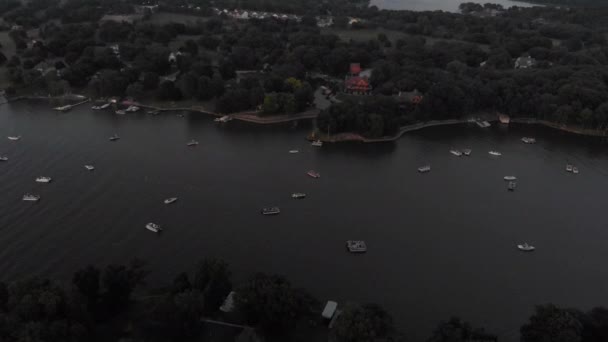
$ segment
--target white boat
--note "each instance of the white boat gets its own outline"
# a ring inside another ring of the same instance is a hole
[[[304,193],[293,193],[292,196],[293,199],[302,199],[306,198],[306,194]]]
[[[16,141],[21,139],[21,136],[8,136],[8,139],[12,141]]]
[[[125,108],[125,112],[136,112],[140,110],[140,108],[136,106],[133,105],[129,106],[126,110]]]
[[[117,110],[116,109],[115,114],[120,115],[125,115],[126,113],[126,111],[124,110]]]
[[[573,170],[573,166],[570,164],[569,163],[566,167],[566,171],[568,172],[572,172]]]
[[[323,146],[323,142],[319,140],[316,140],[312,142],[311,145],[317,147],[321,147]]]
[[[299,150],[290,150],[289,153],[291,154],[295,154],[299,153]]]
[[[162,231],[162,229],[160,225],[153,223],[147,223],[145,227],[149,230],[153,232],[158,233]]]
[[[187,146],[193,147],[191,146],[196,146],[200,143],[199,142],[195,140],[191,140],[191,141],[187,143]]]
[[[47,177],[41,176],[36,178],[36,182],[41,183],[50,183],[52,179],[51,177]]]
[[[476,121],[477,125],[482,128],[486,128],[491,126],[491,124],[487,121]]]
[[[307,172],[307,175],[313,178],[320,178],[321,174],[313,170],[311,170]]]
[[[532,144],[536,143],[536,142],[535,138],[527,137],[522,137],[521,141],[527,144]]]
[[[33,201],[35,202],[39,200],[40,198],[40,196],[38,195],[29,194],[25,194],[23,197],[23,201]]]
[[[116,141],[120,139],[120,137],[116,134],[112,135],[114,136],[109,137],[109,140],[112,141]]]
[[[459,157],[462,156],[462,152],[458,150],[450,150],[450,153],[454,155]]]
[[[515,176],[505,176],[504,179],[506,181],[513,181],[517,180],[517,177]]]
[[[8,157],[4,156],[0,156],[0,161],[8,161]]]
[[[431,171],[431,167],[430,165],[426,165],[418,168],[418,172],[423,173],[429,172]]]
[[[87,169],[88,171],[92,171],[96,168],[92,165],[84,165],[85,169]]]
[[[578,174],[579,173],[579,169],[576,167],[574,167],[573,166],[572,171],[574,174]]]
[[[280,211],[279,207],[270,207],[266,208],[263,208],[261,212],[264,215],[276,215],[280,213]]]
[[[352,253],[363,253],[367,251],[367,247],[365,241],[359,240],[350,240],[346,241],[346,246],[348,250]]]
[[[466,156],[470,156],[472,152],[472,150],[470,149],[466,149],[462,150],[462,153]]]
[[[226,115],[224,116],[223,116],[217,119],[217,122],[221,122],[224,123],[232,120],[232,117],[230,115]]]
[[[91,109],[96,110],[100,110],[101,108],[101,106],[92,106]]]
[[[104,104],[98,107],[101,109],[104,109],[109,107],[111,104],[112,103],[107,103],[105,104]]]
[[[71,109],[72,107],[72,105],[64,105],[66,106],[61,106],[53,108],[54,110],[58,111],[65,112]]]
[[[496,151],[490,151],[488,152],[490,155],[497,156],[501,156],[502,154],[500,152]]]
[[[172,198],[168,198],[164,200],[165,205],[166,204],[170,204],[174,203],[179,199],[176,197],[170,197]]]
[[[526,243],[522,243],[524,244],[519,244],[518,243],[517,248],[522,251],[530,252],[535,250],[535,247]]]

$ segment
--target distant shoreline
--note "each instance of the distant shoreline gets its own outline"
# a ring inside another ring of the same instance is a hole
[[[463,124],[470,123],[465,119],[454,119],[450,120],[436,120],[422,123],[418,123],[401,127],[398,133],[392,136],[388,136],[377,138],[367,138],[357,133],[350,132],[346,133],[341,133],[329,136],[320,136],[315,138],[312,134],[308,136],[308,140],[320,140],[328,143],[351,142],[376,143],[389,142],[393,142],[399,139],[406,133],[430,127]],[[531,118],[514,118],[510,120],[511,123],[528,124],[535,124],[570,133],[584,136],[599,137],[604,137],[608,136],[608,131],[602,131],[595,129],[584,129],[570,125],[560,124],[548,121]],[[486,121],[494,122],[499,121],[495,119]]]
[[[308,119],[316,119],[320,112],[319,109],[313,108],[306,111],[290,115],[259,116],[260,111],[251,111],[235,113],[225,115],[207,110],[200,106],[178,107],[162,107],[137,103],[139,107],[160,112],[179,111],[195,112],[219,117],[226,116],[233,120],[265,125],[270,124],[275,124]],[[327,143],[354,142],[372,143],[393,142],[399,139],[406,133],[430,127],[462,124],[469,123],[468,119],[452,119],[448,120],[436,120],[425,122],[421,122],[401,127],[395,135],[376,138],[367,138],[358,133],[350,132],[341,133],[328,136],[322,135],[316,137],[311,134],[306,138],[309,140],[320,140]],[[608,137],[608,130],[603,131],[596,129],[589,129],[532,118],[512,118],[509,122],[524,124],[536,124],[562,131],[583,136],[600,137]],[[7,98],[7,103],[24,100],[46,100],[81,101],[88,98],[83,95],[72,94],[64,96],[58,97],[34,96],[19,96],[11,98]],[[499,121],[495,119],[488,119],[487,121],[494,122]]]

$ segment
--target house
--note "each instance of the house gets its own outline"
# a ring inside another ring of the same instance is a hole
[[[367,78],[356,76],[348,78],[345,82],[345,92],[353,94],[362,95],[371,93],[372,88]]]
[[[171,63],[176,63],[177,59],[177,57],[182,55],[183,54],[179,51],[175,53],[171,52],[168,57],[168,62]]]
[[[526,57],[518,57],[515,62],[514,67],[516,69],[526,69],[531,68],[536,65],[536,60],[533,58],[529,56],[524,56]]]
[[[347,93],[361,95],[370,93],[372,89],[371,85],[369,81],[369,77],[360,74],[363,72],[359,63],[351,63],[349,70],[349,74],[346,78],[344,86],[344,91]]]

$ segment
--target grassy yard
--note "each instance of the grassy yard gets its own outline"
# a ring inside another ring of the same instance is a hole
[[[325,28],[320,31],[324,34],[333,34],[338,36],[341,40],[348,41],[352,40],[358,42],[366,42],[372,39],[377,39],[379,33],[384,33],[393,45],[400,39],[411,37],[421,37],[425,39],[427,46],[431,46],[438,42],[453,42],[470,43],[457,39],[447,39],[418,35],[413,35],[398,31],[382,29],[383,28],[373,29],[349,29]],[[477,44],[483,51],[489,51],[489,46],[484,44]]]
[[[154,24],[164,24],[168,23],[175,22],[183,23],[187,25],[193,25],[199,22],[205,22],[209,20],[209,17],[205,17],[193,15],[175,13],[159,12],[151,15],[148,21]]]

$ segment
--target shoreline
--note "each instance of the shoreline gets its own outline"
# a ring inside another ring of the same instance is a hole
[[[469,123],[468,119],[451,119],[449,120],[437,120],[421,123],[413,124],[401,127],[395,135],[376,138],[367,138],[357,133],[351,132],[337,134],[329,136],[325,135],[314,138],[312,134],[307,137],[308,140],[318,140],[329,143],[351,142],[374,143],[393,142],[399,139],[406,133],[430,127],[440,126],[444,126]],[[608,131],[601,131],[597,129],[586,129],[564,124],[560,124],[544,120],[532,118],[512,118],[510,121],[511,123],[540,125],[561,131],[582,136],[599,137],[604,137],[608,136]],[[487,120],[485,121],[493,122],[497,122],[497,119]]]
[[[312,108],[300,113],[266,116],[259,116],[260,111],[250,111],[234,113],[225,115],[208,110],[200,106],[178,107],[162,107],[144,104],[136,102],[139,107],[160,112],[181,111],[195,112],[218,117],[226,116],[231,120],[237,120],[261,125],[274,124],[317,118],[321,109]],[[335,134],[330,136],[324,135],[315,138],[312,134],[307,136],[307,140],[320,140],[328,143],[351,142],[376,143],[393,142],[399,139],[406,133],[430,127],[462,124],[469,123],[469,119],[451,119],[447,120],[436,120],[425,122],[421,122],[401,127],[395,135],[376,138],[367,138],[358,133],[350,132]],[[608,137],[608,130],[588,129],[570,125],[557,123],[541,119],[521,117],[522,118],[511,118],[510,122],[521,124],[535,124],[578,135],[594,137]],[[6,99],[3,104],[24,100],[37,101],[41,100],[60,101],[80,101],[72,106],[80,105],[94,100],[80,94],[71,94],[62,96],[42,96],[24,95]],[[486,119],[486,121],[497,122],[497,119]]]

